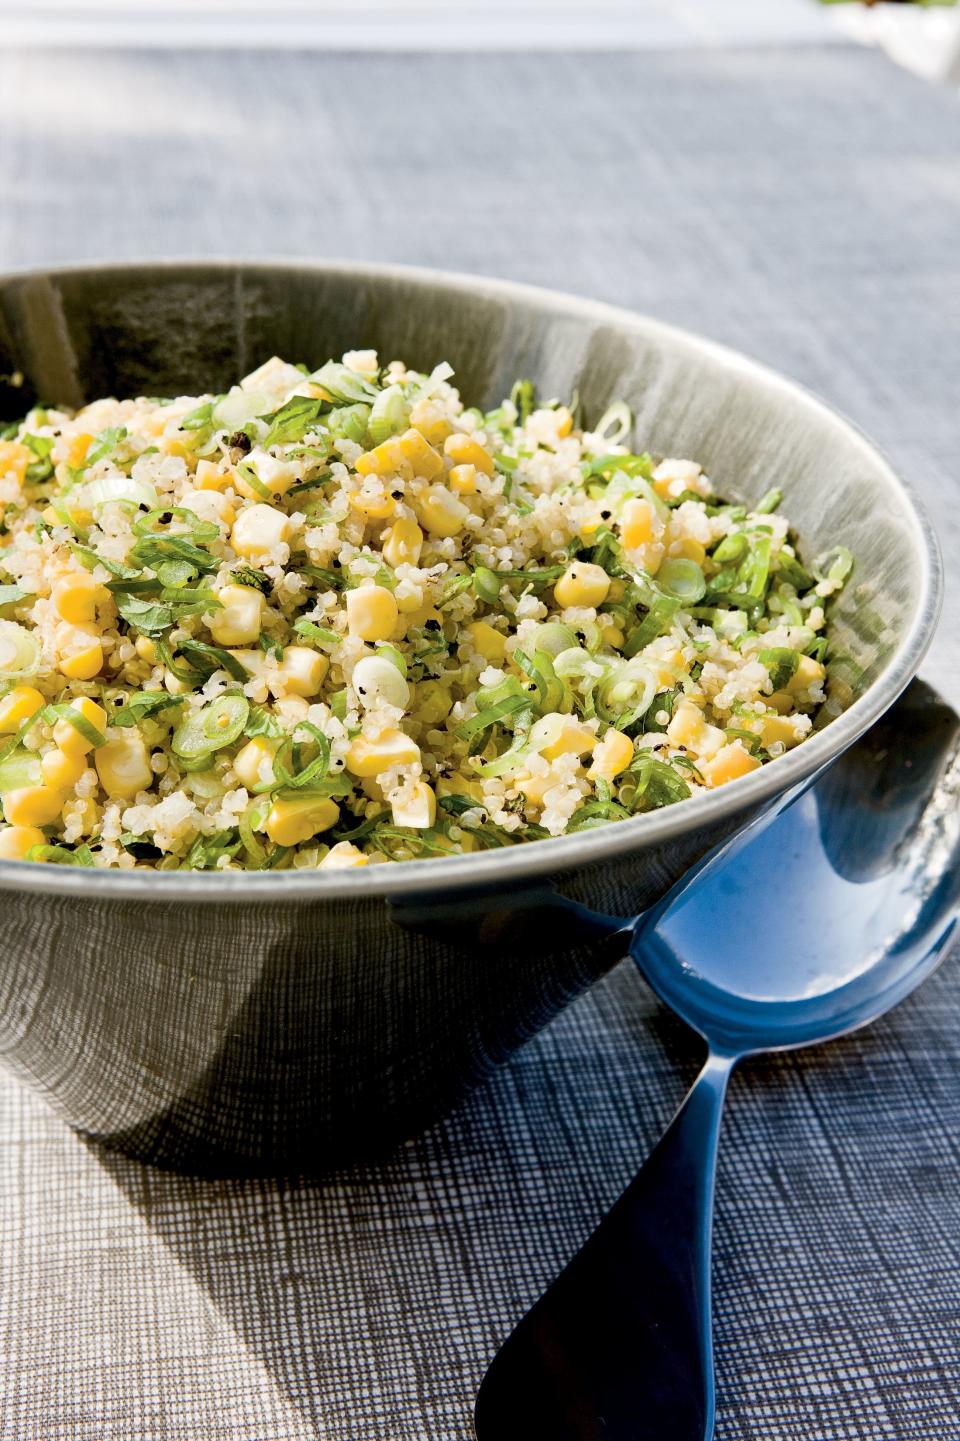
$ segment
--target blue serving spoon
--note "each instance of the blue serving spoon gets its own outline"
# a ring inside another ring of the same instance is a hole
[[[711,1333],[710,1264],[713,1194],[721,1116],[728,1077],[739,1060],[759,1052],[820,1043],[866,1024],[899,1002],[932,972],[949,947],[960,905],[960,718],[922,682],[915,682],[888,714],[805,792],[795,793],[704,862],[633,926],[630,952],[656,993],[708,1042],[707,1061],[675,1118],[637,1176],[587,1243],[504,1343],[483,1380],[474,1411],[477,1441],[706,1441],[713,1435],[715,1407]]]

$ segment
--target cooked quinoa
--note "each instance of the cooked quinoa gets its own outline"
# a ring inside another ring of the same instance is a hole
[[[537,403],[528,381],[490,414],[464,407],[445,363],[425,375],[357,350],[312,372],[274,357],[224,395],[96,401],[76,413],[39,407],[0,435],[0,857],[103,867],[213,870],[336,867],[454,854],[569,833],[651,810],[738,779],[805,739],[824,700],[825,604],[850,572],[850,556],[839,547],[808,569],[799,559],[775,489],[752,510],[720,500],[695,460],[659,459],[630,449],[631,416],[615,404],[591,432],[560,402]]]

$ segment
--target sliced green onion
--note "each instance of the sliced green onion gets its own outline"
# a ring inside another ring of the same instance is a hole
[[[39,757],[25,750],[17,750],[0,760],[0,794],[19,789],[40,785],[42,778]]]
[[[472,742],[496,723],[518,713],[529,709],[529,698],[523,691],[518,694],[508,695],[501,699],[478,710],[477,714],[460,723],[455,729],[455,734],[461,739]]]
[[[292,735],[285,740],[277,752],[273,762],[274,775],[281,786],[297,789],[308,787],[323,780],[329,769],[331,754],[330,742],[324,732],[310,722],[300,721]],[[302,769],[291,770],[291,764],[298,767],[300,762],[300,745],[296,738],[301,730],[307,731],[318,747],[318,755]]]
[[[405,679],[408,673],[407,661],[403,654],[392,644],[385,642],[380,642],[375,645],[377,654],[390,661]]]
[[[721,566],[736,565],[746,554],[749,547],[748,537],[742,532],[735,532],[728,535],[721,540],[712,553],[712,560]]]
[[[681,558],[667,558],[661,564],[656,577],[657,586],[669,596],[686,604],[696,604],[706,594],[706,583],[702,570],[693,560]]]
[[[652,672],[636,658],[611,667],[598,686],[597,697],[597,712],[604,721],[621,726],[631,725],[645,715],[657,693],[658,683]]]
[[[305,636],[315,640],[325,647],[334,648],[340,645],[342,638],[337,632],[327,627],[320,626],[306,618],[302,617],[293,624],[293,629],[297,634]]]
[[[64,846],[48,844],[37,844],[30,848],[24,858],[29,862],[38,862],[76,866],[91,867],[95,864],[88,846],[80,846],[75,850],[71,850]]]
[[[104,504],[123,502],[152,509],[158,505],[158,495],[155,488],[146,482],[123,475],[113,475],[85,483],[76,493],[75,504],[93,510]]]
[[[375,444],[379,444],[403,430],[408,424],[410,412],[401,385],[390,385],[378,395],[370,411],[368,426],[370,436]]]
[[[255,832],[262,829],[273,800],[268,796],[254,798],[247,807],[240,819],[238,828],[241,841],[255,868],[259,868],[266,859],[266,850],[257,838]]]
[[[173,733],[172,748],[177,756],[189,762],[208,757],[214,752],[235,742],[243,732],[249,715],[249,703],[244,696],[228,694],[222,696],[203,709],[190,715]]]
[[[774,512],[783,501],[783,491],[778,487],[773,487],[767,491],[754,508],[754,514],[769,514]]]
[[[477,763],[475,767],[477,774],[487,777],[505,775],[517,769],[531,751],[531,734],[532,710],[517,711],[514,726],[514,736],[508,748],[500,755],[486,762]],[[478,802],[472,801],[471,807],[477,806]]]
[[[577,648],[577,638],[573,630],[563,623],[553,622],[537,625],[533,633],[533,642],[535,651],[541,651],[554,659],[564,651]]]
[[[211,415],[213,428],[235,432],[241,430],[249,421],[269,413],[275,404],[268,396],[262,393],[235,388],[221,398],[214,404]]]
[[[46,706],[43,718],[51,725],[60,720],[66,720],[93,748],[99,748],[106,743],[106,736],[90,723],[81,711],[68,702]]]
[[[837,546],[818,557],[813,563],[812,569],[817,581],[828,582],[837,587],[843,584],[851,572],[854,564],[852,553],[846,546]]]
[[[609,406],[594,429],[594,434],[608,446],[620,445],[630,433],[633,424],[631,411],[624,401],[617,401]]]
[[[496,573],[486,567],[481,566],[476,568],[473,574],[473,587],[478,597],[490,605],[495,604],[499,601],[501,583]]]
[[[40,645],[34,635],[24,627],[12,621],[0,621],[0,673],[5,678],[21,678],[35,675],[40,668]]]
[[[595,675],[601,663],[589,652],[582,647],[574,646],[558,653],[553,660],[553,664],[556,675],[565,679],[572,678],[579,678],[589,675]]]

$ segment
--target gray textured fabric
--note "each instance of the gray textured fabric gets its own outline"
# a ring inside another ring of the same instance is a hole
[[[873,432],[936,510],[953,583],[940,640],[924,672],[960,703],[956,549],[960,540],[956,377],[960,370],[960,111],[951,95],[928,89],[871,53],[826,50],[588,58],[5,54],[0,57],[0,265],[162,253],[320,253],[404,260],[508,275],[629,303],[741,346],[805,380]],[[668,1117],[695,1068],[696,1048],[624,967],[565,1014],[449,1121],[384,1164],[319,1184],[204,1183],[157,1173],[83,1145],[10,1079],[0,1079],[0,1437],[73,1441],[306,1441],[467,1441],[473,1391],[497,1343],[609,1206]],[[954,959],[891,1019],[828,1050],[749,1065],[733,1084],[718,1198],[716,1298],[721,1441],[954,1441],[960,1434],[959,970]]]

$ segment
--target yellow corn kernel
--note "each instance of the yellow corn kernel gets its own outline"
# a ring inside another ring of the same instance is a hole
[[[343,841],[333,846],[320,863],[318,869],[331,869],[354,868],[364,866],[369,863],[368,857],[350,842]]]
[[[449,435],[444,443],[444,454],[456,465],[471,464],[487,476],[494,475],[494,462],[486,450],[470,437],[459,432]]]
[[[371,800],[376,802],[382,806],[385,800],[382,788],[378,780],[374,777],[364,777],[359,780],[359,789]]]
[[[32,451],[26,446],[14,441],[0,441],[0,478],[12,475],[19,486],[23,485],[27,469],[35,457]]]
[[[92,748],[93,743],[65,717],[56,722],[53,728],[53,740],[57,747],[68,755],[81,756],[87,754]],[[107,726],[107,716],[105,710],[95,701],[87,697],[71,699],[70,705],[88,724],[101,735],[105,734]]]
[[[445,467],[442,456],[426,440],[418,429],[412,428],[404,432],[399,438],[397,443],[402,456],[412,469],[414,476],[422,477],[428,480],[434,480],[443,473]]]
[[[449,483],[452,490],[459,494],[473,494],[477,491],[476,478],[476,466],[468,463],[454,466],[450,472]]]
[[[71,679],[80,680],[89,680],[96,676],[102,668],[104,659],[102,644],[99,635],[93,626],[88,624],[74,625],[72,635],[70,636],[66,653],[62,653],[58,661],[58,667],[62,674]]]
[[[419,781],[398,799],[391,803],[393,824],[420,829],[428,829],[435,823],[437,808],[437,799],[434,791],[425,781]]]
[[[617,649],[623,645],[625,637],[623,630],[611,618],[602,615],[597,618],[602,628],[603,641],[612,648]],[[603,624],[606,619],[609,623]]]
[[[44,784],[52,789],[70,790],[76,785],[86,768],[86,760],[82,755],[69,754],[59,749],[53,749],[44,754],[40,762],[41,773]]]
[[[775,744],[781,744],[786,748],[790,748],[799,742],[799,738],[794,722],[790,719],[777,715],[765,714],[755,728],[761,739],[762,744],[767,748]]]
[[[558,438],[564,438],[570,434],[572,429],[573,419],[572,415],[567,407],[561,406],[555,412],[558,422],[556,431]]]
[[[546,791],[557,783],[549,772],[545,774],[534,773],[530,774],[520,774],[516,780],[516,784],[528,801],[538,808],[542,808],[544,804]]]
[[[674,711],[665,733],[672,745],[689,747],[696,744],[704,729],[705,725],[703,714],[699,708],[688,700],[683,700]]]
[[[430,414],[426,418],[411,421],[413,426],[432,447],[441,447],[446,439],[453,431],[453,425],[446,416]]]
[[[419,560],[424,538],[423,531],[415,520],[401,517],[392,525],[382,548],[383,558],[394,569],[403,563],[416,566]]]
[[[431,487],[420,497],[417,509],[422,524],[433,536],[441,538],[452,536],[460,532],[469,513],[468,509],[459,499],[443,486],[436,485]]]
[[[297,480],[296,472],[291,464],[266,453],[259,453],[255,462],[250,464],[250,471],[256,478],[258,485],[254,485],[240,469],[231,474],[232,486],[244,497],[251,500],[262,499],[264,488],[274,497],[279,497],[285,494]]]
[[[87,570],[79,570],[54,581],[52,591],[54,606],[61,618],[73,624],[91,623],[95,618],[97,605],[102,605],[109,597],[109,593]]]
[[[452,708],[453,701],[449,690],[437,681],[424,681],[417,685],[415,699],[411,710],[418,720],[427,725],[437,725],[446,719]]]
[[[131,799],[140,791],[148,789],[154,779],[145,742],[137,730],[129,729],[116,733],[95,751],[94,762],[103,788],[110,800]]]
[[[633,758],[634,748],[632,740],[622,732],[610,728],[597,744],[593,754],[592,763],[588,773],[593,778],[611,780],[627,768]]]
[[[31,825],[8,826],[0,830],[0,860],[24,860],[32,847],[45,844],[47,839],[40,829]]]
[[[325,654],[304,646],[289,646],[285,650],[279,669],[285,695],[309,698],[319,693],[329,668],[329,660]]]
[[[17,731],[21,725],[43,707],[45,700],[41,693],[33,687],[22,685],[14,688],[0,699],[0,734],[11,734]]]
[[[237,508],[234,500],[220,491],[212,489],[192,488],[184,491],[180,497],[179,504],[192,512],[202,520],[209,521],[229,528],[236,518]]]
[[[195,485],[197,490],[220,492],[234,486],[235,478],[233,472],[229,469],[221,471],[217,465],[209,460],[202,459],[197,462],[195,477]]]
[[[238,752],[233,762],[233,769],[240,782],[248,791],[261,784],[272,785],[275,779],[273,772],[272,762],[277,746],[277,742],[272,742],[265,737],[259,736],[252,739]]]
[[[242,511],[233,526],[231,534],[231,545],[236,553],[248,558],[269,556],[278,545],[286,541],[289,533],[289,517],[283,512],[267,504],[257,503]]]
[[[184,440],[176,436],[163,436],[159,443],[159,449],[163,454],[183,459],[187,458],[190,452]]]
[[[441,627],[443,623],[443,615],[430,604],[421,604],[415,611],[408,611],[404,608],[404,612],[399,618],[398,625],[393,638],[402,639],[411,628],[423,628],[431,620]]]
[[[247,645],[257,641],[261,633],[264,602],[262,592],[250,586],[236,585],[227,585],[216,594],[222,606],[210,614],[208,627],[217,644],[226,647]]]
[[[392,767],[412,764],[420,759],[420,749],[411,738],[397,728],[390,727],[383,730],[373,739],[359,734],[352,742],[346,756],[346,769],[358,777],[375,776]]]
[[[53,824],[59,817],[65,798],[63,792],[43,786],[30,786],[6,792],[2,797],[3,810],[6,821],[15,826],[44,826]]]
[[[394,474],[401,470],[404,464],[404,457],[397,437],[393,436],[371,450],[360,455],[356,461],[355,468],[360,475],[377,475],[382,477]]]
[[[620,520],[620,531],[622,544],[628,550],[633,550],[653,540],[653,511],[649,501],[641,498],[634,498],[627,501],[622,508]]]
[[[721,747],[713,758],[700,764],[699,769],[710,786],[718,786],[745,775],[761,766],[760,760],[750,754],[741,741],[738,739]]]
[[[393,496],[385,492],[372,495],[361,492],[354,492],[349,495],[349,503],[359,513],[370,519],[385,519],[393,515],[396,509],[396,501]]]
[[[279,799],[274,802],[267,816],[265,827],[268,837],[276,844],[288,847],[298,845],[331,828],[339,818],[339,806],[329,797],[302,796],[289,799]]]
[[[94,436],[86,432],[81,432],[72,438],[69,443],[66,454],[66,464],[72,469],[76,469],[81,466],[94,440]]]
[[[561,755],[570,753],[582,755],[592,750],[597,742],[596,732],[573,716],[556,713],[549,713],[537,721],[531,733],[532,747],[549,760],[554,760]]]
[[[384,587],[373,585],[346,592],[346,607],[350,634],[366,641],[382,641],[389,638],[398,621],[399,609],[393,593]]]
[[[790,695],[796,695],[823,680],[826,674],[825,667],[819,662],[808,656],[800,655],[797,670],[785,686],[785,691]]]
[[[584,562],[573,562],[557,582],[554,588],[554,593],[558,606],[596,607],[606,599],[610,588],[610,577],[600,566]]]
[[[466,629],[477,652],[492,665],[499,667],[503,663],[506,653],[506,638],[486,621],[479,621],[471,623]]]
[[[705,547],[699,542],[691,538],[685,537],[670,547],[670,555],[691,560],[700,566],[704,563],[706,556]]]
[[[158,654],[155,642],[149,637],[140,635],[134,643],[135,649],[139,657],[150,665],[154,665],[158,663]]]

